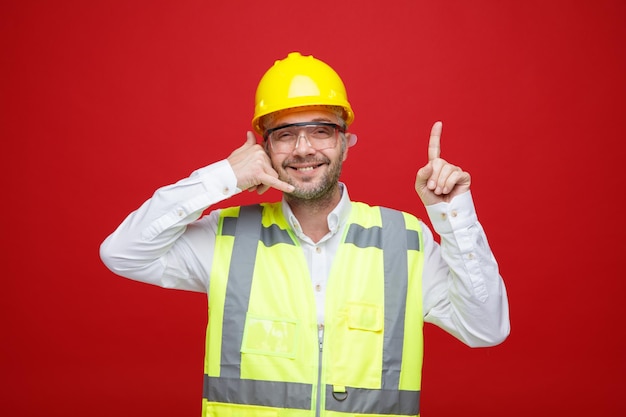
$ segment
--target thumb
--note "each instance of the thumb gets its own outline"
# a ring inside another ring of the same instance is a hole
[[[433,198],[433,194],[430,187],[428,186],[428,182],[433,180],[430,179],[434,171],[434,168],[432,162],[430,162],[418,170],[416,177],[415,186],[415,190],[417,194],[422,201],[425,206],[437,203],[437,198]]]
[[[433,172],[433,168],[432,163],[428,162],[426,165],[419,169],[416,176],[415,187],[418,192],[426,186],[427,182],[431,176]]]
[[[246,142],[240,147],[243,148],[248,148],[256,144],[257,143],[257,139],[254,133],[248,130],[246,138]]]

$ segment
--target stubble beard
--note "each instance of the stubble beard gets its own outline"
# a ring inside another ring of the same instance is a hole
[[[318,181],[318,183],[310,187],[303,186],[302,182],[296,181],[292,178],[286,175],[281,179],[295,187],[294,191],[290,193],[285,193],[285,197],[288,202],[292,204],[298,204],[310,206],[322,206],[333,200],[335,193],[338,188],[338,183],[342,168],[342,157],[333,162],[326,159],[324,162],[328,163],[328,168],[326,172]],[[286,172],[285,166],[288,165],[287,160],[283,165],[282,171]],[[306,186],[311,181],[304,180]],[[306,162],[305,158],[297,162]],[[291,160],[290,163],[295,161]]]

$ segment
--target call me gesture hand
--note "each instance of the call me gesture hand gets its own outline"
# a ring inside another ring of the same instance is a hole
[[[241,147],[232,152],[228,159],[237,178],[237,185],[240,190],[256,191],[261,195],[270,188],[275,188],[281,191],[289,193],[294,191],[294,187],[278,178],[278,174],[274,169],[266,152],[262,146],[258,144],[256,138],[252,132],[247,132],[247,140]]]
[[[416,191],[425,206],[436,204],[440,202],[449,202],[456,196],[469,190],[471,181],[470,173],[464,171],[459,167],[451,164],[440,158],[441,149],[440,143],[442,128],[442,122],[434,122],[431,132],[428,148],[428,163],[420,169],[417,173],[415,184]]]

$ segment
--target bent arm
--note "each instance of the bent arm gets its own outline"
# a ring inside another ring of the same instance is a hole
[[[206,292],[208,284],[208,266],[211,259],[196,256],[195,252],[205,252],[209,258],[213,252],[210,247],[214,241],[217,218],[216,214],[199,219],[207,208],[239,192],[235,175],[229,163],[223,160],[195,171],[187,178],[159,189],[139,208],[130,214],[100,246],[100,256],[103,262],[112,272],[127,278],[164,287]],[[193,239],[199,234],[212,235],[213,239]],[[205,242],[206,248],[198,248],[197,242]]]
[[[429,230],[425,227],[425,260],[423,280],[425,321],[437,325],[469,346],[476,347],[492,346],[503,342],[509,334],[510,330],[508,300],[505,286],[499,271],[497,262],[489,246],[484,230],[478,221],[470,191],[457,196],[448,203],[442,203],[426,206],[427,212],[435,230],[441,237],[441,245],[437,244]]]

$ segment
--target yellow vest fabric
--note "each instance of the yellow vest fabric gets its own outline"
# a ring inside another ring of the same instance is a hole
[[[307,263],[300,246],[283,215],[280,202],[222,209],[218,230],[209,291],[209,319],[207,329],[203,402],[203,416],[314,417],[318,408],[319,415],[332,417],[355,416],[419,416],[423,344],[422,282],[423,246],[420,223],[413,215],[389,209],[354,203],[328,278],[326,293],[323,341],[319,340],[316,305]]]

